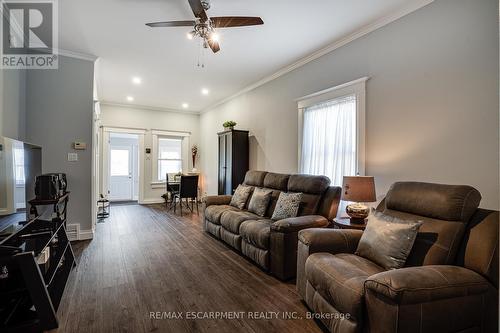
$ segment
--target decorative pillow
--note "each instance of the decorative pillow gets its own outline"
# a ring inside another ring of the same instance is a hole
[[[230,205],[235,207],[239,209],[243,209],[244,208],[249,197],[253,190],[253,187],[242,185],[238,185],[238,186],[233,195],[231,199]]]
[[[360,240],[355,254],[370,260],[387,270],[400,268],[404,266],[415,241],[419,228],[423,223],[420,221],[409,221],[386,215],[379,212],[375,212],[368,217],[367,227]]]
[[[252,212],[260,216],[264,216],[267,210],[267,208],[271,199],[272,194],[272,190],[268,190],[259,188],[255,188],[254,190],[248,206],[248,211]]]
[[[296,217],[298,212],[302,197],[302,193],[289,193],[281,192],[279,196],[271,219],[276,220],[280,220],[288,218]]]

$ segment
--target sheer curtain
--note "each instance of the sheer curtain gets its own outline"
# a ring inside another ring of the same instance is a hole
[[[356,146],[356,95],[351,95],[312,106],[304,109],[303,118],[303,131],[301,161],[301,173],[317,175],[327,175],[331,180],[331,185],[341,186],[342,182],[343,176],[353,176],[356,172],[356,163],[357,159]]]

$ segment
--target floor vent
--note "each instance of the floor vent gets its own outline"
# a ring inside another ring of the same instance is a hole
[[[80,225],[78,224],[68,224],[66,228],[66,230],[68,237],[69,241],[76,241],[79,239]]]

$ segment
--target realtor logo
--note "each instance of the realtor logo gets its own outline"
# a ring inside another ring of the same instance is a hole
[[[2,22],[2,44],[1,63],[0,67],[6,69],[10,68],[17,69],[58,69],[58,63],[57,6],[57,0],[1,0]]]

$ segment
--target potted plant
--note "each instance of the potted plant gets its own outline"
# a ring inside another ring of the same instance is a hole
[[[231,120],[232,121],[227,121],[223,123],[223,126],[225,130],[233,130],[234,128],[237,124],[237,123]]]

